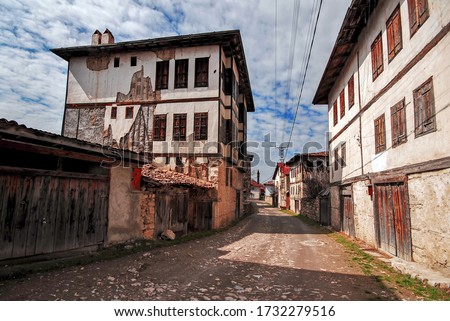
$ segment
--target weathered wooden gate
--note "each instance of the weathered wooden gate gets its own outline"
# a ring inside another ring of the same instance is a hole
[[[374,198],[375,196],[374,206],[377,241],[379,247],[384,250],[403,259],[410,261],[412,258],[410,220],[408,208],[407,189],[405,182],[395,182],[397,183],[375,184],[374,189]]]
[[[342,231],[351,237],[355,237],[354,211],[353,206],[353,201],[351,189],[351,186],[345,186],[341,188],[340,202],[341,220],[341,227]]]
[[[68,250],[99,244],[105,240],[107,228],[108,198],[108,176],[96,178],[82,178],[83,174],[68,175],[64,174],[56,175],[52,174],[40,175],[33,171],[27,174],[23,171],[19,174],[0,174],[0,259],[5,259],[22,257]]]
[[[211,200],[203,200],[201,201],[196,201],[194,204],[194,215],[193,224],[192,228],[196,230],[212,230],[212,218],[213,204]]]
[[[159,237],[161,233],[167,230],[171,230],[176,233],[181,234],[186,234],[188,225],[188,204],[189,196],[187,191],[181,190],[163,190],[156,193],[155,234],[155,238]]]
[[[329,226],[331,223],[330,198],[328,197],[321,197],[320,199],[319,197],[320,203],[320,224],[324,226]]]

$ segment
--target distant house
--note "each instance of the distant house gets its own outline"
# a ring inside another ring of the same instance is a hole
[[[52,49],[52,52],[68,62],[68,76],[62,135],[69,137],[143,154],[161,167],[216,183],[215,192],[204,206],[207,211],[204,218],[210,221],[212,228],[223,227],[242,215],[244,198],[250,188],[250,164],[245,145],[247,138],[247,113],[255,110],[241,35],[238,30],[150,39],[116,43],[111,31],[107,30],[102,34],[97,30],[92,36],[91,45]]]
[[[265,192],[265,188],[264,185],[257,182],[253,180],[251,180],[251,187],[250,198],[253,199],[264,199]]]
[[[295,213],[300,214],[302,207],[302,200],[305,199],[317,197],[319,192],[327,187],[328,187],[328,152],[319,152],[313,153],[298,154],[294,156],[286,163],[290,169],[290,173],[289,177],[290,181],[290,207]]]
[[[331,214],[332,226],[404,260],[413,261],[450,273],[450,129],[450,99],[449,90],[450,68],[449,50],[450,46],[450,2],[438,0],[379,1],[369,0],[354,0],[349,7],[327,65],[312,103],[328,105],[329,133],[329,147],[331,163]]]
[[[274,203],[274,200],[276,192],[275,188],[275,184],[273,181],[269,181],[263,184],[265,188],[265,202],[273,205],[273,206],[277,205]]]
[[[290,181],[289,177],[290,171],[289,166],[285,164],[280,162],[281,163],[277,163],[272,179],[273,179],[275,186],[275,192],[277,196],[276,204],[277,202],[277,207],[285,209],[290,209]]]

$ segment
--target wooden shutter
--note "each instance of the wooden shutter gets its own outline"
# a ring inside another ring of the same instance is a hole
[[[386,149],[385,136],[385,119],[384,114],[383,114],[374,121],[375,133],[375,152],[378,153],[385,150]]]
[[[344,117],[345,113],[345,98],[344,89],[343,89],[340,94],[340,118],[342,119]]]
[[[175,67],[175,88],[187,88],[188,82],[188,59],[183,59],[181,60],[176,60]]]
[[[352,75],[348,83],[348,93],[349,109],[354,105],[354,76]]]
[[[392,146],[395,147],[407,141],[406,122],[406,116],[405,103],[404,99],[395,105],[391,107],[391,117],[392,139]]]
[[[392,58],[395,57],[395,40],[394,29],[392,21],[391,20],[387,26],[387,31],[388,49],[388,54],[389,60],[390,62]]]
[[[372,44],[371,49],[372,66],[373,80],[375,80],[382,72],[384,68],[383,65],[382,43],[382,41],[381,32],[376,38]]]
[[[208,113],[195,113],[194,118],[194,139],[197,140],[205,140],[207,139],[208,127]]]
[[[401,26],[400,9],[398,5],[394,11],[391,16],[388,20],[386,24],[387,28],[388,51],[388,55],[389,63],[393,59],[402,48],[402,35]]]
[[[166,138],[166,115],[156,115],[154,116],[153,135],[153,140],[156,141],[164,141]]]
[[[339,157],[338,150],[337,147],[334,151],[334,169],[336,172],[339,168]]]
[[[427,0],[417,0],[417,8],[418,14],[419,28],[426,21],[429,16],[429,13]]]
[[[416,5],[416,0],[408,0],[408,8],[409,18],[410,30],[411,36],[415,33],[418,28],[417,14]]]
[[[168,81],[169,65],[169,61],[158,61],[156,64],[156,74],[155,89],[158,90],[164,89],[168,89]]]
[[[173,129],[173,140],[178,141],[185,141],[186,139],[186,114],[174,114]]]
[[[418,88],[414,92],[414,101],[415,123],[415,130],[416,136],[430,132],[434,131],[436,129],[435,114],[434,101],[433,86],[432,77],[423,84]]]
[[[346,166],[346,143],[344,143],[346,142],[342,143],[341,148],[341,166],[344,167]]]
[[[195,61],[195,87],[207,87],[208,85],[208,78],[209,62],[209,58],[197,58]]]
[[[338,121],[337,108],[337,99],[333,104],[333,124],[336,125]]]

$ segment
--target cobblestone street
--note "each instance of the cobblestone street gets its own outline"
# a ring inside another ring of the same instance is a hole
[[[359,267],[352,264],[344,248],[327,235],[325,230],[307,225],[300,220],[258,202],[259,213],[249,216],[227,231],[199,240],[131,255],[110,261],[93,263],[82,267],[78,266],[45,273],[36,273],[22,279],[5,281],[0,284],[0,300],[372,300],[376,299],[389,300],[401,299],[374,279],[364,275]]]

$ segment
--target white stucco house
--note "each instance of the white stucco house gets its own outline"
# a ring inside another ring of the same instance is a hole
[[[329,147],[331,167],[331,217],[333,227],[402,259],[417,262],[450,275],[450,147],[450,95],[449,84],[450,74],[450,35],[450,2],[438,0],[404,0],[396,1],[354,0],[349,7],[327,65],[312,103],[328,105],[329,131]]]

